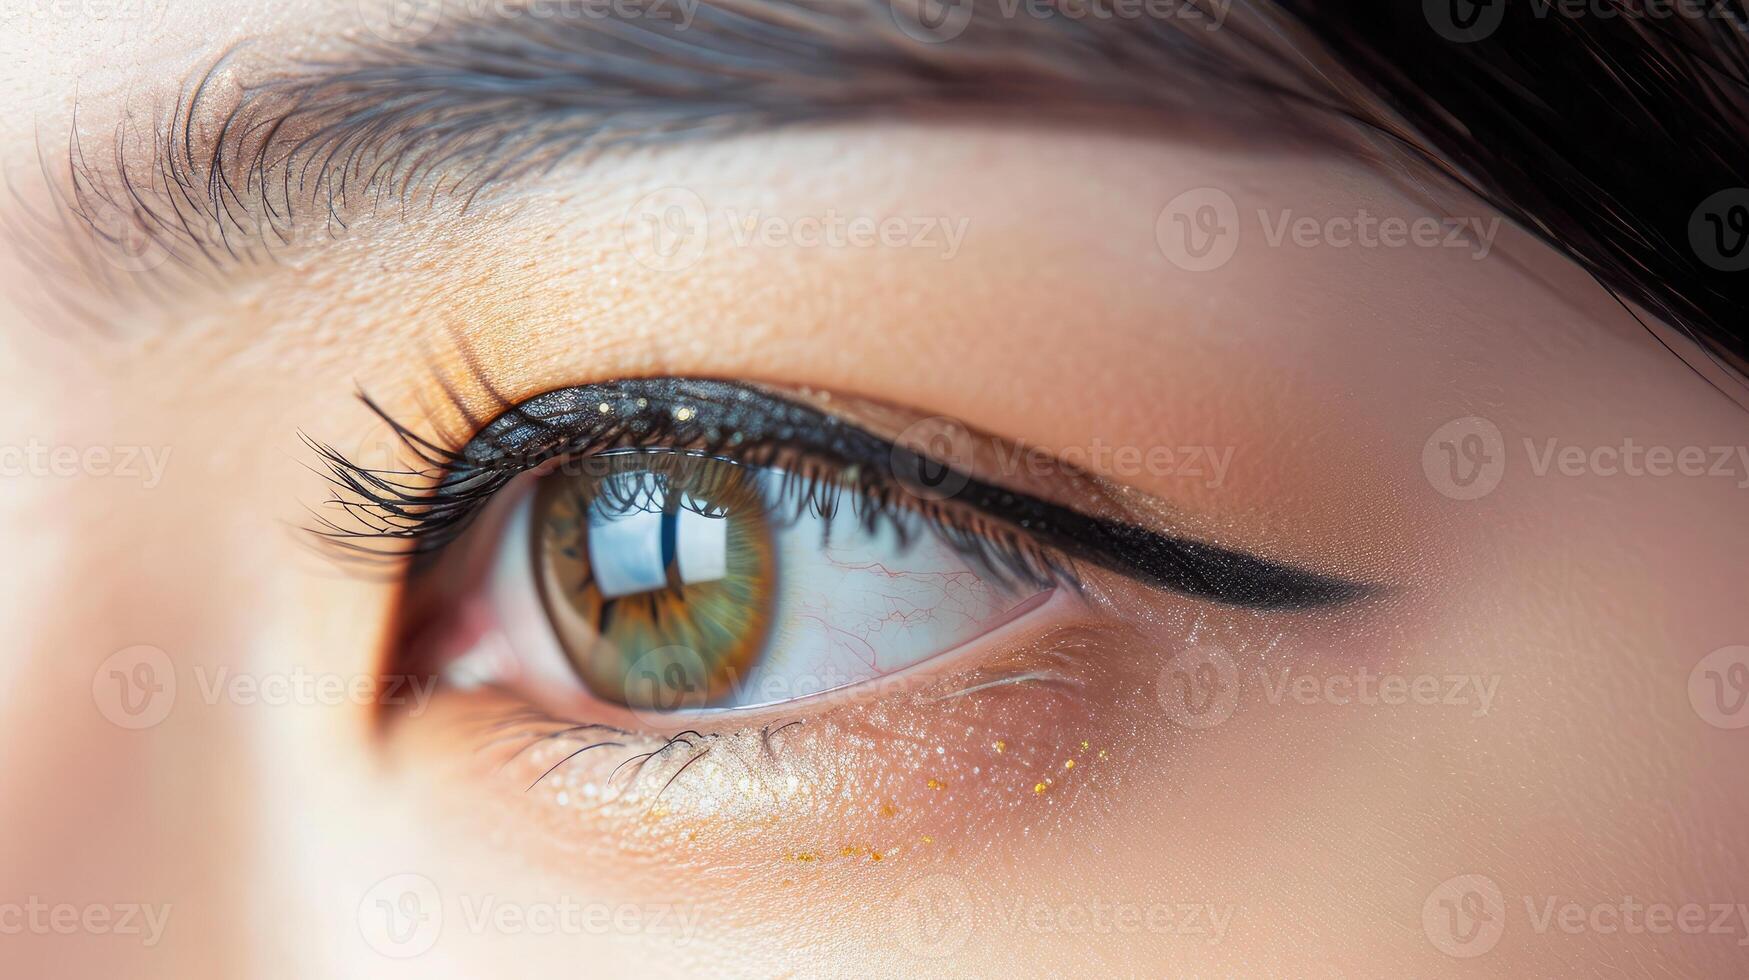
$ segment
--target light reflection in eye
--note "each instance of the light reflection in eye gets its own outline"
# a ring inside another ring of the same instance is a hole
[[[902,671],[974,640],[1041,604],[1052,590],[986,573],[911,511],[893,510],[868,523],[857,500],[820,507],[793,474],[692,454],[640,450],[603,456],[585,472],[549,474],[511,517],[487,590],[519,656],[537,660],[530,674],[551,678],[562,664],[591,698],[630,708],[659,712],[750,707],[791,701]]]

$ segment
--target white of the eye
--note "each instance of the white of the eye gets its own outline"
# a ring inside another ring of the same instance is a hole
[[[497,624],[483,633],[474,647],[446,668],[446,680],[463,688],[522,682],[537,690],[567,691],[576,688],[575,670],[569,664],[543,602],[526,546],[517,544],[529,540],[533,494],[525,491],[512,498],[502,533],[503,539],[484,587]],[[555,615],[567,618],[567,628],[585,630],[591,628],[564,604]]]

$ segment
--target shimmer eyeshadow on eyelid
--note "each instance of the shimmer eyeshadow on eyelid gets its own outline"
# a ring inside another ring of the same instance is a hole
[[[1227,605],[1268,610],[1292,610],[1336,606],[1376,594],[1375,587],[1317,573],[1217,545],[1164,534],[1108,517],[1098,516],[985,482],[822,410],[747,384],[699,378],[655,378],[613,381],[548,391],[507,409],[467,442],[437,493],[448,487],[473,487],[484,475],[520,472],[557,457],[593,454],[627,446],[684,445],[744,462],[760,462],[779,452],[797,451],[814,460],[857,473],[892,499],[927,475],[929,486],[959,486],[944,500],[1010,526],[1070,558],[1126,576],[1145,585]]]

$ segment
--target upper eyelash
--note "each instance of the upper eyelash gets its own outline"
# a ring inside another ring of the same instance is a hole
[[[898,518],[903,514],[916,515],[931,532],[1002,583],[1080,585],[1072,563],[1030,538],[957,505],[904,497],[899,483],[876,467],[854,465],[852,473],[827,449],[791,445],[804,421],[798,417],[751,438],[746,427],[730,430],[701,413],[683,418],[656,389],[672,388],[696,412],[706,406],[732,409],[764,397],[749,388],[716,381],[660,378],[555,390],[508,408],[456,451],[439,445],[408,429],[366,396],[359,396],[391,429],[417,462],[412,469],[384,470],[358,466],[333,447],[303,437],[319,456],[336,491],[327,503],[344,511],[357,526],[347,527],[318,514],[315,533],[355,556],[393,558],[437,552],[463,532],[485,502],[516,476],[554,460],[596,460],[621,450],[681,450],[648,457],[642,467],[654,471],[683,466],[690,460],[709,455],[752,467],[777,466],[784,472],[778,503],[795,515],[831,516],[843,509],[847,492],[850,511],[868,531],[884,523],[904,540],[912,529]],[[558,398],[574,398],[586,391],[596,415],[613,421],[582,433],[532,413],[531,407]],[[830,429],[840,429],[834,416],[820,415]]]
[[[899,506],[921,513],[958,549],[1025,580],[1077,582],[1073,564],[1085,560],[1149,585],[1229,605],[1265,609],[1296,609],[1336,605],[1374,594],[1376,589],[1211,544],[1159,534],[1118,520],[1090,515],[960,474],[964,487],[949,504],[905,498],[896,469],[943,465],[827,413],[742,384],[698,378],[645,378],[554,389],[507,408],[455,451],[415,434],[365,398],[425,468],[389,472],[356,466],[331,447],[307,439],[323,460],[337,492],[331,500],[361,526],[349,529],[319,516],[317,534],[365,555],[401,554],[391,546],[403,542],[414,555],[435,550],[460,533],[487,499],[518,474],[557,458],[590,456],[617,448],[688,448],[758,466],[794,458],[804,480],[828,475],[827,487],[842,479],[868,498],[875,514]],[[389,541],[390,549],[356,544],[356,539]],[[806,435],[805,449],[794,447]]]

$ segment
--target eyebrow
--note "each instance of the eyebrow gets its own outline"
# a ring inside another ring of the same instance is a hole
[[[970,107],[988,113],[1095,107],[1231,116],[1269,109],[1270,99],[1303,107],[1309,98],[1255,68],[1271,42],[1255,26],[1224,22],[1232,0],[1172,0],[1178,15],[1116,22],[1013,13],[983,4],[956,36],[926,44],[906,11],[911,0],[559,0],[423,25],[423,34],[398,41],[357,43],[321,60],[248,70],[243,87],[228,83],[236,62],[256,56],[248,46],[228,52],[184,85],[174,106],[142,126],[126,113],[103,153],[75,123],[63,169],[46,164],[45,173],[60,207],[46,224],[77,233],[88,252],[157,249],[166,268],[207,274],[345,231],[357,216],[456,200],[464,212],[476,202],[557,166],[625,146],[661,145],[810,122]],[[621,16],[629,3],[648,6],[644,16]],[[1274,134],[1292,120],[1276,105]],[[488,8],[488,0],[465,0],[461,7]]]

